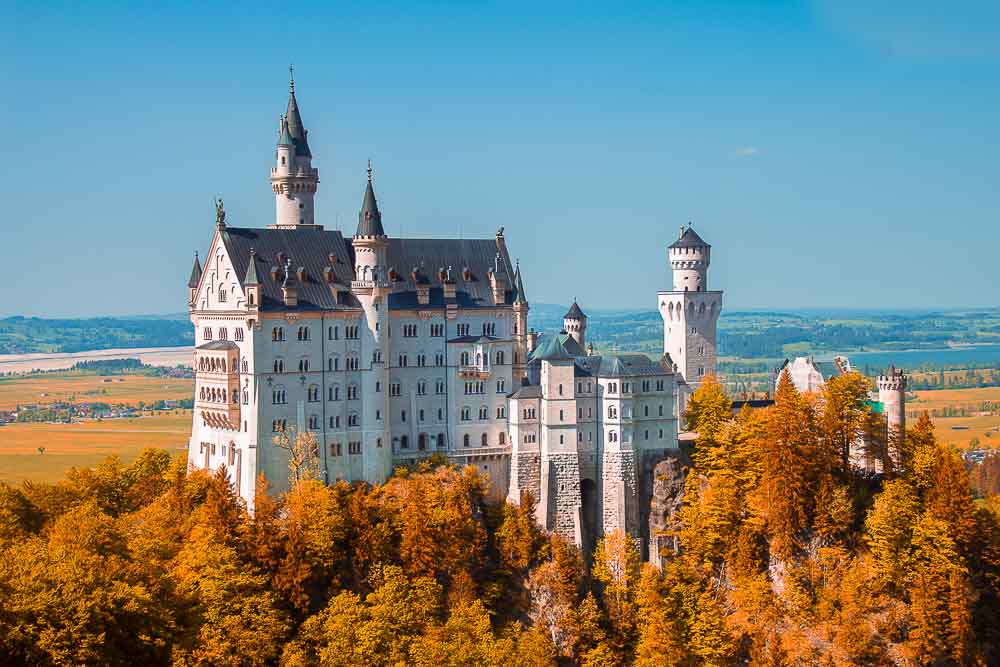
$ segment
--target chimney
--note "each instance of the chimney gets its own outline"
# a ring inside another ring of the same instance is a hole
[[[446,300],[450,299],[452,300],[456,298],[456,287],[455,282],[452,276],[452,268],[450,265],[445,273],[444,282],[443,280],[444,297]]]
[[[505,303],[506,299],[507,283],[505,278],[499,274],[499,253],[498,253],[494,269],[489,272],[489,278],[491,287],[493,302],[496,305],[501,305]]]
[[[527,333],[527,350],[529,354],[536,348],[539,336],[538,332],[533,329]]]

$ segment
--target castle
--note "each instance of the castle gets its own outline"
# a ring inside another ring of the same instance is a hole
[[[289,453],[273,441],[281,433],[310,431],[319,445],[319,473],[322,480],[384,482],[396,466],[439,452],[455,463],[477,466],[489,478],[494,495],[517,503],[531,494],[540,524],[587,548],[610,529],[623,528],[638,541],[649,540],[648,503],[655,464],[678,450],[678,427],[688,398],[704,376],[716,372],[716,323],[722,307],[722,292],[708,290],[709,246],[688,226],[668,250],[674,285],[656,296],[664,324],[664,353],[658,360],[637,354],[595,355],[586,342],[587,317],[576,302],[566,314],[563,331],[542,336],[528,330],[529,304],[519,266],[512,262],[502,228],[490,239],[406,239],[386,235],[369,164],[356,230],[351,237],[317,223],[314,202],[320,181],[292,83],[285,115],[281,119],[270,181],[276,204],[275,223],[265,228],[231,227],[219,201],[214,232],[203,264],[197,254],[188,284],[190,317],[195,329],[195,404],[188,459],[195,468],[216,469],[224,465],[234,487],[252,509],[257,475],[263,474],[277,493],[287,488]]]
[[[882,415],[884,429],[880,439],[885,441],[888,449],[886,453],[892,461],[899,462],[898,439],[905,431],[905,414],[907,378],[903,371],[890,364],[886,371],[876,377],[875,389],[869,392],[867,406],[874,414]],[[836,356],[830,361],[818,361],[810,357],[797,357],[791,360],[787,359],[774,371],[774,388],[777,392],[777,385],[783,372],[787,371],[791,381],[798,391],[805,393],[821,392],[828,380],[855,371],[850,360],[843,356]],[[874,455],[868,439],[860,437],[850,445],[848,456],[850,464],[856,468],[876,472],[882,472],[882,457]]]

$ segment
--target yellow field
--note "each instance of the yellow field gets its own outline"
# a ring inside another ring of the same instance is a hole
[[[145,447],[159,447],[175,453],[184,452],[191,429],[191,410],[174,410],[140,418],[93,421],[71,424],[19,423],[0,426],[0,481],[14,484],[26,479],[52,482],[61,478],[69,467],[93,467],[110,455],[118,455],[124,462],[132,461]],[[45,447],[44,453],[39,454],[37,447]]]
[[[988,448],[1000,446],[1000,416],[969,416],[965,417],[932,417],[935,425],[935,433],[939,442],[955,446],[963,449],[968,448],[973,438],[978,438],[980,447]],[[907,402],[907,412],[940,409],[950,407],[978,410],[984,401],[993,401],[1000,402],[1000,387],[953,389],[916,391],[917,400]],[[911,415],[909,423],[914,423]]]
[[[193,397],[193,379],[184,379],[135,375],[95,376],[87,375],[43,374],[38,375],[0,379],[0,410],[11,410],[19,404],[48,404],[61,401],[67,401],[77,403],[94,401],[135,404],[141,401],[151,403],[157,400],[189,399]]]

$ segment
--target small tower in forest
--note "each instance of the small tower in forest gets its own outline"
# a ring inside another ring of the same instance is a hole
[[[271,170],[270,180],[276,200],[276,222],[270,228],[289,229],[320,226],[315,224],[314,200],[319,181],[318,169],[311,167],[312,156],[308,143],[308,131],[304,128],[295,94],[295,86],[290,66],[290,93],[286,112],[279,121],[275,166]]]
[[[886,422],[890,457],[894,462],[899,463],[899,455],[898,448],[899,440],[905,433],[905,399],[907,383],[907,378],[903,371],[890,364],[884,375],[879,375],[876,381],[879,401],[883,407],[883,412]]]

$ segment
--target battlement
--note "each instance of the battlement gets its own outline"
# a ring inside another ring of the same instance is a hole
[[[878,376],[876,381],[879,391],[898,391],[905,390],[907,385],[907,377],[903,371],[890,366],[886,373]]]

